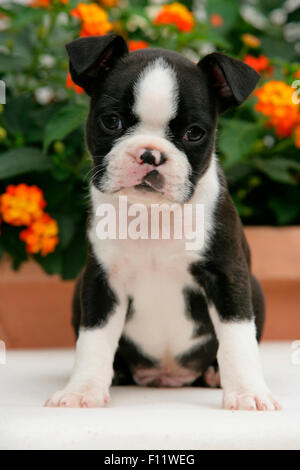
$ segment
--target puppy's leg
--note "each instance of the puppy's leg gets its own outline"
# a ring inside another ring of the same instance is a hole
[[[238,410],[276,410],[280,409],[280,405],[272,395],[264,381],[259,355],[258,345],[256,337],[256,328],[254,319],[234,320],[231,321],[222,319],[214,307],[210,307],[210,313],[219,342],[219,347],[217,355],[221,377],[221,383],[224,390],[223,401],[223,405],[225,409]]]
[[[76,348],[76,355],[74,368],[70,380],[64,389],[55,393],[47,402],[45,406],[56,407],[100,407],[109,401],[109,388],[111,384],[113,375],[113,363],[115,354],[124,324],[127,306],[125,299],[116,296],[109,285],[104,272],[95,263],[92,267],[90,260],[81,280],[80,296],[81,300],[81,323]]]

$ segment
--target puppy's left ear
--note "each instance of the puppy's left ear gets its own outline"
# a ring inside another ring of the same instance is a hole
[[[73,81],[78,85],[85,89],[88,94],[92,93],[93,88],[97,83],[103,74],[107,72],[113,65],[117,59],[129,52],[125,41],[121,36],[114,34],[108,34],[101,36],[94,36],[79,38],[67,44],[66,49],[69,57],[70,65],[70,73]]]
[[[243,62],[232,58],[222,53],[211,53],[199,61],[198,65],[208,77],[208,82],[215,92],[220,112],[225,112],[230,106],[237,106],[244,102],[253,90],[260,78],[260,76],[254,69]]]

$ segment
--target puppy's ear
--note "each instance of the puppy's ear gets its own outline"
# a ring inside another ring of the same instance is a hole
[[[230,106],[237,106],[244,102],[246,99],[254,89],[261,76],[255,70],[243,62],[232,58],[222,53],[213,53],[206,56],[201,60],[199,61],[198,66],[207,74],[209,85],[214,89],[216,94],[220,112],[225,112]]]
[[[88,94],[91,94],[93,87],[101,75],[110,69],[116,60],[128,52],[127,44],[121,36],[114,34],[107,34],[109,35],[84,37],[74,40],[66,45],[66,49],[69,57],[70,65],[70,73],[73,81],[78,85],[85,89]]]

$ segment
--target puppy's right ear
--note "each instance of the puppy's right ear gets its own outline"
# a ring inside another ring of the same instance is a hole
[[[66,49],[69,57],[70,65],[70,73],[73,81],[78,85],[85,89],[88,94],[91,94],[93,88],[102,74],[110,69],[116,60],[129,52],[125,41],[121,36],[114,34],[110,34],[102,36],[94,36],[79,38],[67,44]]]

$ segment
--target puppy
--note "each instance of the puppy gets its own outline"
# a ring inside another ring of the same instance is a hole
[[[77,335],[76,358],[73,373],[65,389],[54,394],[46,405],[69,407],[100,407],[109,401],[109,389],[114,375],[143,386],[175,387],[205,383],[215,386],[219,383],[219,367],[225,410],[278,410],[279,405],[265,384],[259,358],[258,341],[261,337],[264,319],[264,298],[259,284],[250,272],[250,254],[239,217],[229,194],[224,176],[215,156],[215,145],[218,115],[231,107],[240,105],[252,91],[260,76],[246,64],[220,53],[208,54],[197,65],[178,53],[160,49],[147,49],[129,53],[125,41],[119,36],[111,34],[106,36],[81,38],[67,44],[72,80],[90,95],[90,109],[86,127],[86,141],[93,163],[90,191],[91,208],[88,226],[88,257],[86,265],[77,282],[73,305],[73,325]],[[200,204],[204,207],[203,242],[191,250],[186,249],[186,237],[165,239],[121,238],[111,239],[97,236],[98,208],[105,204],[119,210],[117,202],[120,196],[126,197],[130,207],[137,202],[149,207],[154,204],[163,205],[162,214],[170,212],[175,203],[180,207],[187,203],[193,208]]]

